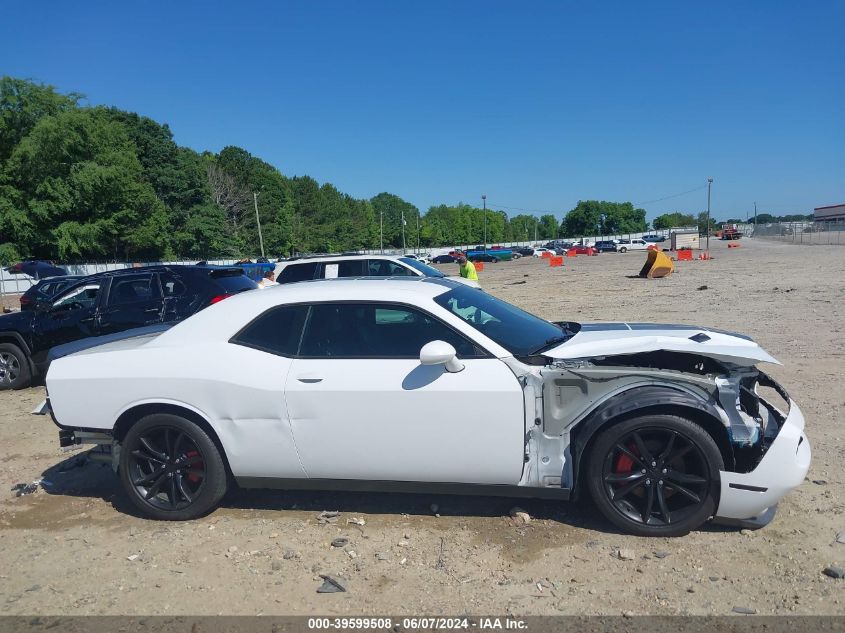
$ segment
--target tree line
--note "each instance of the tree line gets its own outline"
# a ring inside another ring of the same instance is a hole
[[[682,212],[672,212],[657,216],[653,221],[653,226],[655,230],[677,227],[698,227],[701,234],[706,234],[708,225],[706,212],[701,212],[696,216]],[[780,222],[813,221],[813,215],[796,214],[780,216],[776,216],[766,213],[757,214],[756,223],[761,224]],[[710,229],[711,233],[721,228],[722,221],[718,221],[711,217],[710,222]],[[731,218],[723,222],[729,224],[742,224],[754,221],[752,220]]]
[[[242,257],[259,255],[259,221],[266,255],[271,258],[296,252],[334,252],[346,250],[401,247],[404,241],[409,248],[482,243],[486,231],[487,243],[633,233],[649,230],[644,211],[629,202],[581,201],[559,221],[553,214],[508,216],[505,212],[464,204],[431,206],[425,213],[395,194],[386,192],[361,200],[308,176],[289,176],[242,148],[229,146],[216,153],[177,146],[170,128],[147,117],[112,107],[83,105],[80,93],[60,93],[51,86],[5,76],[0,80],[0,263],[28,257],[65,261],[103,259],[146,261],[182,258]],[[679,213],[657,217],[655,228],[700,224],[701,219]]]

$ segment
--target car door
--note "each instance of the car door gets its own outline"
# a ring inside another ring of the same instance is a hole
[[[112,277],[104,306],[100,313],[99,320],[100,331],[103,335],[161,322],[163,307],[163,298],[157,275],[149,272],[136,274],[118,275]]]
[[[99,335],[98,318],[104,280],[95,280],[77,284],[62,292],[54,299],[48,309],[38,311],[33,324],[33,361],[38,365],[46,360],[48,349],[58,345],[93,336]]]
[[[490,484],[516,484],[522,475],[525,428],[523,397],[520,384],[506,365],[436,318],[419,308],[389,303],[324,303],[311,306],[297,359],[293,360],[284,391],[296,445],[309,478],[452,482]],[[432,340],[444,340],[454,346],[465,369],[456,373],[446,372],[443,365],[423,366],[418,359],[421,347]]]

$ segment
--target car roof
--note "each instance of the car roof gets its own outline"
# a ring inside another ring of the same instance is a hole
[[[456,288],[476,290],[459,282],[443,278],[413,277],[350,277],[304,281],[293,284],[283,284],[259,290],[243,292],[208,307],[165,332],[151,344],[155,346],[226,339],[234,335],[240,328],[260,314],[274,306],[302,303],[317,303],[333,301],[357,301],[419,304]]]
[[[396,261],[408,255],[366,254],[356,254],[352,255],[330,255],[308,256],[303,257],[292,260],[288,260],[277,263],[290,265],[299,263],[312,262],[333,261],[339,259],[347,259],[351,260],[362,259],[378,259],[391,260]]]
[[[238,269],[242,271],[244,270],[238,266],[194,265],[163,264],[156,265],[117,269],[105,271],[78,276],[78,279],[86,281],[93,278],[99,278],[153,272],[198,272],[207,273],[211,271],[216,271],[230,269]]]

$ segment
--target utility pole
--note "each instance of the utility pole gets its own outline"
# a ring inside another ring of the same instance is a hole
[[[756,231],[757,221],[757,209],[756,200],[754,203],[754,225]]]
[[[482,194],[483,207],[484,225],[484,249],[486,253],[487,247],[487,229],[486,206],[486,194]]]
[[[401,212],[402,246],[403,244],[403,255],[406,254],[405,228],[406,222],[404,216],[404,209]]]
[[[536,243],[538,238],[537,239],[538,225],[538,219],[535,215],[534,239],[535,244]]]
[[[711,186],[713,181],[713,177],[708,177],[708,186],[707,209],[707,227],[706,250],[709,252],[710,222],[711,208],[710,204],[711,202]]]
[[[420,214],[418,209],[416,218],[417,224],[417,242],[416,253],[419,257],[420,249]]]
[[[254,205],[259,238],[260,242],[260,246],[261,256],[265,258],[265,254],[262,234],[260,220],[257,203],[257,194],[258,193],[254,192]]]
[[[383,209],[381,209],[380,212],[380,246],[381,254],[384,254],[383,233]]]

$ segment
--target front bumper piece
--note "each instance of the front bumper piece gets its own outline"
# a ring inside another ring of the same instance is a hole
[[[789,411],[775,439],[761,460],[751,472],[743,473],[720,471],[721,487],[720,500],[714,522],[745,527],[762,527],[773,518],[778,501],[803,482],[811,463],[811,451],[808,439],[803,431],[805,422],[802,412],[793,400],[789,399]]]

